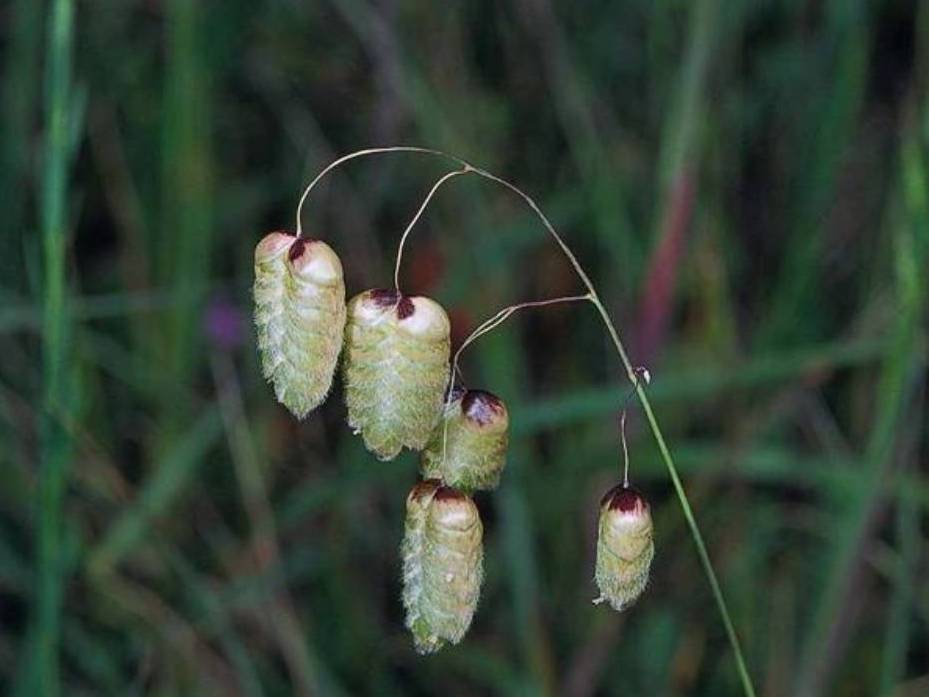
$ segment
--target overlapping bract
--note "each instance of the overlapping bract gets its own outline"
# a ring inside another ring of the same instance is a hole
[[[346,402],[350,427],[362,435],[366,447],[382,460],[392,460],[404,446],[419,451],[425,446],[441,413],[444,390],[448,380],[450,343],[450,324],[446,313],[438,303],[423,297],[406,297],[390,290],[370,290],[357,295],[349,302],[343,364]]]
[[[649,506],[640,493],[629,487],[618,486],[606,493],[601,502],[598,535],[595,579],[601,595],[598,601],[606,600],[616,611],[622,611],[630,605],[641,595],[647,584],[650,566],[654,555],[653,530]]]
[[[458,388],[453,391],[450,400],[433,432],[432,436],[420,458],[423,477],[440,479],[449,485],[467,492],[478,490],[493,490],[498,486],[501,473],[505,465],[509,426],[509,416],[505,405],[499,397],[483,390],[469,390]]]
[[[281,232],[274,232],[262,239],[255,249],[255,280],[254,284],[255,322],[263,375],[274,387],[276,398],[298,418],[303,418],[324,400],[330,389],[341,349],[346,315],[345,294],[342,266],[335,252],[324,242],[297,237]]]
[[[413,635],[415,648],[421,654],[433,653],[448,643],[457,644],[469,628],[479,599],[483,568],[482,524],[475,504],[467,495],[436,480],[425,480],[414,487],[408,496],[403,547],[403,600],[406,611],[406,625]]]

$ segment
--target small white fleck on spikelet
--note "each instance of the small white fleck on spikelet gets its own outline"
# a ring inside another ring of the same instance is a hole
[[[403,545],[403,600],[406,611],[406,625],[413,635],[416,650],[423,655],[437,651],[447,642],[457,644],[469,628],[479,599],[483,568],[482,526],[477,508],[468,496],[435,480],[425,480],[414,487],[407,499],[407,512]]]
[[[421,457],[421,469],[424,477],[440,479],[447,484],[467,492],[478,490],[493,490],[498,486],[501,473],[504,467],[508,442],[509,417],[505,404],[499,397],[487,391],[456,388]]]
[[[654,555],[653,530],[649,505],[642,495],[634,489],[620,485],[610,490],[601,501],[598,535],[595,579],[601,595],[594,603],[606,601],[617,611],[622,611],[636,600],[644,590],[647,584],[650,566]]]
[[[403,447],[420,450],[425,446],[442,410],[444,388],[449,377],[450,324],[446,313],[439,304],[427,298],[402,296],[391,290],[369,290],[350,300],[345,334],[345,351],[343,366],[348,422],[353,432],[360,432],[367,448],[383,461],[393,459]]]
[[[274,387],[276,398],[298,418],[303,418],[324,400],[330,388],[341,348],[346,314],[344,281],[341,263],[333,250],[323,242],[295,236],[282,232],[273,232],[260,241],[255,250],[255,281],[254,285],[255,321],[263,375]]]

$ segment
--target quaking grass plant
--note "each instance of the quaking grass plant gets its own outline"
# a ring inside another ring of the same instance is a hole
[[[458,364],[462,351],[520,310],[570,302],[590,302],[599,314],[647,420],[672,483],[733,650],[744,694],[754,697],[755,692],[722,591],[680,477],[647,396],[648,372],[633,367],[615,326],[583,267],[533,199],[515,185],[458,157],[434,149],[410,146],[394,146],[359,150],[333,161],[309,183],[298,202],[295,233],[271,233],[258,244],[255,255],[255,312],[263,370],[279,400],[300,419],[321,403],[329,392],[338,358],[342,354],[349,425],[378,459],[391,460],[404,448],[420,451],[423,478],[408,495],[403,545],[403,602],[416,650],[425,655],[464,638],[477,606],[483,570],[482,523],[470,492],[497,488],[503,470],[508,439],[509,413],[503,401],[493,393],[458,385]],[[450,359],[450,322],[444,309],[432,299],[406,296],[400,288],[400,271],[406,240],[438,189],[451,179],[468,174],[478,175],[515,193],[535,213],[575,271],[586,290],[582,294],[521,303],[504,308],[477,327]],[[392,288],[363,291],[345,306],[341,264],[335,251],[323,242],[302,236],[302,209],[312,189],[333,169],[353,159],[390,153],[416,153],[442,158],[459,166],[436,181],[400,237]],[[653,531],[649,505],[643,494],[630,486],[624,404],[620,420],[624,463],[623,480],[604,495],[600,506],[595,580],[600,592],[594,603],[606,602],[618,612],[629,608],[645,589],[654,553]]]

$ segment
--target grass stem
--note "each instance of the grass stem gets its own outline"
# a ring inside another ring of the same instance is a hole
[[[37,638],[34,686],[43,697],[56,697],[60,692],[59,664],[60,612],[62,589],[62,508],[69,448],[69,437],[65,426],[70,399],[65,381],[70,372],[68,344],[69,323],[66,290],[66,230],[67,174],[69,155],[70,71],[73,13],[72,0],[53,0],[48,27],[48,60],[46,78],[46,135],[44,172],[41,196],[43,259],[44,264],[43,349],[44,406],[42,428],[41,463],[39,480],[38,583],[36,605]]]

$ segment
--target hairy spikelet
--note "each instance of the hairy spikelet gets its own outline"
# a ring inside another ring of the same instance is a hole
[[[423,576],[422,561],[425,544],[424,539],[429,505],[435,493],[441,485],[437,480],[427,480],[417,484],[408,495],[404,536],[401,548],[403,563],[403,602],[406,612],[406,626],[413,633],[415,645],[420,653],[431,653],[437,651],[445,643],[433,633],[422,611]]]
[[[649,505],[641,495],[632,488],[618,486],[608,492],[602,499],[599,522],[595,579],[601,595],[595,602],[606,601],[617,611],[625,609],[639,597],[647,584],[650,565],[654,555],[653,530]]]
[[[277,399],[298,418],[303,418],[324,400],[331,386],[342,343],[346,312],[344,283],[341,263],[333,250],[322,241],[299,238],[283,232],[274,232],[262,239],[255,249],[255,281],[254,285],[255,321],[263,375],[273,385]]]
[[[450,341],[450,324],[445,311],[434,301],[421,297],[407,298],[389,290],[370,290],[357,296],[349,302],[343,366],[349,426],[363,437],[366,447],[382,460],[391,460],[405,447],[420,450],[425,446],[441,412],[444,388],[448,380]]]
[[[453,391],[452,398],[435,428],[431,438],[420,459],[423,477],[440,479],[448,485],[470,492],[476,490],[491,490],[497,487],[504,467],[508,442],[509,417],[505,404],[497,396],[482,390],[466,390],[458,388]]]
[[[439,650],[446,642],[458,643],[470,626],[480,593],[483,557],[482,526],[476,506],[468,496],[435,480],[425,480],[414,487],[407,500],[407,513],[403,546],[403,600],[406,611],[406,625],[413,635],[416,650],[423,655]]]

